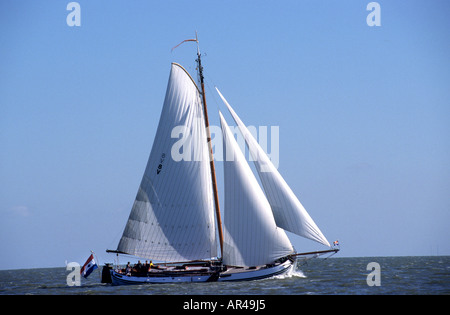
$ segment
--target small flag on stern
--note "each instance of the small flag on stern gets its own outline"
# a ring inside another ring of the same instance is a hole
[[[334,247],[335,246],[339,246],[339,241],[337,240],[333,242]]]
[[[80,274],[85,278],[87,278],[92,272],[93,271],[98,268],[98,267],[94,259],[94,258],[93,254],[91,254],[83,266],[80,271]]]

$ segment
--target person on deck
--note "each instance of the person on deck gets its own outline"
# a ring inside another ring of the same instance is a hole
[[[131,268],[132,270],[130,263],[131,262],[128,262],[126,268],[125,267],[125,272],[127,276],[131,276]]]

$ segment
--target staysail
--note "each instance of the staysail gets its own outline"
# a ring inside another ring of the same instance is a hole
[[[150,156],[134,203],[129,218],[118,246],[117,251],[144,258],[165,261],[184,261],[217,257],[217,246],[214,220],[211,177],[202,106],[199,90],[191,77],[180,65],[173,62],[164,103]]]
[[[221,113],[219,112],[221,122],[223,138],[224,170],[224,236],[223,261],[224,265],[241,266],[254,266],[272,263],[277,259],[293,253],[293,248],[285,232],[276,226],[270,206],[229,128]]]
[[[271,207],[277,226],[303,237],[313,240],[329,247],[329,243],[313,220],[273,164],[267,155],[223,96],[217,88],[216,88],[221,98],[228,108],[240,130],[248,146],[253,159],[267,198]]]

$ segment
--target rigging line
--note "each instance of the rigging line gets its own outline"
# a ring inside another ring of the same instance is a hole
[[[217,92],[211,88],[211,86],[208,81],[210,81],[209,78],[208,78],[205,83],[209,93],[209,95],[212,95],[212,99],[215,104],[217,108],[217,110],[220,110],[220,104],[217,99],[216,96],[216,94]],[[211,80],[214,87],[216,86],[212,80]]]
[[[112,239],[111,237],[111,240],[108,245],[107,248],[117,248],[120,242],[126,227],[128,222],[128,218],[127,217],[127,221],[124,226],[122,230],[118,229],[118,231]],[[111,246],[111,245],[116,244],[115,246]],[[108,251],[109,250],[105,251],[108,252]]]
[[[220,101],[219,103],[217,100],[217,91],[215,90],[217,87],[217,83],[216,85],[215,81],[209,73],[205,73],[207,74],[204,74],[205,79],[205,83],[210,93],[209,95],[212,95],[214,102],[217,106],[219,110],[220,109],[220,105],[218,104],[222,104],[224,103]],[[211,86],[215,88],[213,90],[211,87]],[[225,111],[221,111],[222,113]]]
[[[308,261],[312,259],[318,258],[321,256],[331,252],[332,253],[328,256],[324,258],[320,259],[318,259],[318,262],[321,263],[331,257],[336,254],[339,250],[333,250],[335,251],[329,250],[331,251],[323,251],[323,253],[318,252],[320,253],[314,255],[314,253],[304,253],[309,255],[308,256],[300,260],[301,261],[297,260],[297,264],[300,266],[307,265]]]

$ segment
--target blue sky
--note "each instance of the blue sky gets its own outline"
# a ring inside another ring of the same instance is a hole
[[[366,22],[368,1],[78,1],[81,8],[81,27],[69,27],[66,22],[68,1],[1,1],[0,11],[0,269],[63,266],[65,260],[83,263],[93,249],[103,262],[113,260],[104,250],[115,248],[125,225],[150,152],[164,97],[171,61],[181,63],[195,77],[195,44],[184,44],[171,53],[172,47],[198,32],[203,57],[211,124],[219,125],[217,110],[227,111],[213,90],[218,87],[247,125],[280,126],[280,172],[329,240],[339,239],[343,256],[450,255],[450,219],[450,26],[448,1],[378,1],[381,8],[381,26],[369,27]],[[297,238],[292,238],[297,251],[322,249],[319,245]]]

